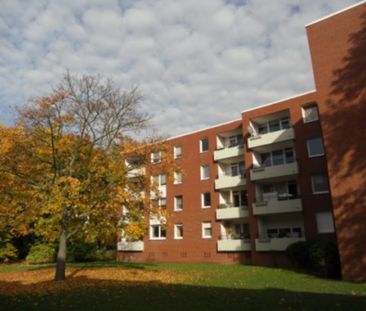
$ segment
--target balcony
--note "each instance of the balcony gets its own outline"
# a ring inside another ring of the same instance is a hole
[[[243,146],[235,145],[237,146],[234,146],[217,150],[214,153],[214,160],[217,161],[236,157],[240,156],[244,154],[244,150]]]
[[[263,239],[259,238],[255,240],[256,251],[285,251],[289,245],[293,244],[293,243],[301,241],[305,241],[305,237],[283,237],[281,238],[265,238]]]
[[[253,168],[251,171],[251,179],[252,181],[268,179],[272,178],[285,176],[294,175],[298,174],[298,165],[296,161],[295,162],[279,165]]]
[[[257,135],[249,138],[248,141],[248,145],[249,149],[253,149],[259,147],[265,146],[271,144],[278,143],[290,140],[293,140],[295,137],[293,128],[288,128],[280,130],[277,131],[264,134]]]
[[[239,207],[235,207],[230,204],[220,204],[218,209],[216,211],[216,219],[219,220],[225,220],[234,219],[247,218],[248,216],[248,210],[246,206]]]
[[[145,175],[146,171],[145,167],[140,167],[142,168],[135,168],[128,171],[128,178],[137,178],[137,177]]]
[[[217,248],[218,252],[230,252],[247,251],[251,251],[251,246],[250,239],[225,238],[217,241]]]
[[[282,213],[297,212],[302,211],[302,203],[301,199],[296,198],[298,199],[278,200],[272,200],[261,202],[259,202],[253,203],[253,214],[256,215],[262,215],[273,214]]]
[[[224,176],[219,176],[219,178],[215,180],[215,188],[218,189],[233,188],[246,185],[246,181],[245,176],[239,175],[235,176],[231,176],[223,175]]]
[[[120,251],[129,251],[140,252],[144,250],[144,242],[142,241],[122,241],[117,243],[117,250]]]

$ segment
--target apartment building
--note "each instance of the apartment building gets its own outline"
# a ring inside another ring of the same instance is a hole
[[[366,164],[365,123],[366,107],[365,75],[366,69],[366,1],[312,23],[306,26],[312,60],[316,90],[277,102],[244,111],[237,120],[168,139],[175,159],[181,168],[172,181],[166,179],[164,172],[157,172],[153,177],[158,184],[162,196],[157,204],[164,205],[171,215],[167,226],[163,226],[158,219],[150,219],[149,234],[141,241],[128,242],[121,240],[118,246],[118,259],[122,261],[151,262],[210,262],[284,266],[288,264],[285,252],[287,246],[297,241],[316,239],[325,239],[337,241],[339,247],[343,278],[351,280],[366,280]],[[151,167],[158,167],[159,153],[152,155]]]

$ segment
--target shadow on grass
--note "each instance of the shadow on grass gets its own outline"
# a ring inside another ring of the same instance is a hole
[[[106,280],[101,280],[79,276],[68,279],[78,283],[81,287],[65,290],[69,287],[64,285],[64,289],[56,292],[44,294],[25,294],[10,296],[0,293],[0,310],[121,310],[156,310],[161,311],[170,310],[201,310],[300,310],[343,310],[362,311],[366,310],[366,296],[359,296],[319,293],[315,287],[313,292],[300,292],[268,287],[259,289],[245,289],[176,284],[165,284],[157,281],[141,282]],[[37,287],[46,288],[50,285],[50,281],[38,283],[34,285],[24,285],[18,282],[7,282],[1,281],[0,288],[5,288],[10,285],[29,292],[36,292]]]

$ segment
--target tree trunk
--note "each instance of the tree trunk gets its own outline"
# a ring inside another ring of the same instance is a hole
[[[56,267],[55,280],[57,281],[66,279],[65,278],[66,261],[67,247],[67,243],[66,230],[62,229],[60,236],[60,237],[57,256]]]

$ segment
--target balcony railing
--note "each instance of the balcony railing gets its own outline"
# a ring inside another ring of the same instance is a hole
[[[272,199],[267,201],[257,202],[253,203],[253,214],[256,215],[274,214],[281,213],[297,212],[302,211],[302,202],[300,198],[296,197],[289,197],[285,198],[280,196],[275,199]]]
[[[121,241],[117,243],[117,250],[120,251],[131,251],[140,252],[144,250],[144,242],[142,241]]]
[[[219,178],[215,180],[215,188],[217,189],[232,188],[240,186],[245,186],[246,184],[246,180],[245,175],[241,174],[243,175],[232,176],[228,175],[223,175],[219,176]]]
[[[229,145],[224,148],[216,150],[214,153],[214,160],[217,161],[230,158],[236,157],[240,156],[244,154],[244,150],[243,145]]]
[[[301,234],[290,233],[282,234],[273,234],[269,235],[265,233],[263,234],[259,234],[257,239],[255,240],[256,250],[257,251],[285,251],[289,245],[293,244],[293,243],[301,241],[305,241],[305,237]]]
[[[220,204],[219,204],[218,208],[216,211],[216,219],[219,220],[232,219],[247,218],[248,216],[248,210],[247,206],[234,206],[233,203],[228,203],[222,204],[224,203]]]
[[[298,165],[296,161],[293,161],[295,162],[278,165],[272,166],[268,166],[254,167],[251,171],[251,180],[253,181],[272,178],[285,176],[294,175],[298,174]]]
[[[248,235],[236,235],[222,235],[217,242],[217,248],[218,252],[232,252],[245,251],[249,251],[251,250],[251,246],[250,239]]]
[[[251,149],[271,144],[292,140],[296,137],[295,136],[293,128],[288,128],[284,129],[264,134],[259,134],[255,136],[249,137],[248,142],[248,147]]]

